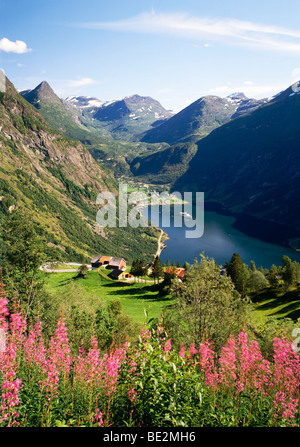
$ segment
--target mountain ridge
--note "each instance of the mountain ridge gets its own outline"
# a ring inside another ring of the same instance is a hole
[[[194,142],[206,136],[213,130],[229,121],[262,105],[267,102],[267,99],[258,100],[248,98],[242,93],[234,93],[224,98],[214,95],[210,95],[201,97],[166,121],[156,128],[146,132],[141,141],[152,143],[164,142],[171,144],[182,143],[188,141]]]
[[[240,116],[216,129],[203,139],[197,142],[197,151],[184,175],[173,184],[174,189],[204,191],[207,200],[220,204],[232,212],[246,214],[277,223],[290,225],[300,230],[300,213],[296,204],[300,193],[300,176],[299,172],[300,160],[300,96],[297,83],[276,95],[265,104],[250,113]]]
[[[106,190],[118,194],[118,186],[112,172],[100,167],[86,148],[79,142],[66,137],[50,126],[37,109],[25,100],[15,89],[12,83],[6,78],[6,92],[0,92],[0,145],[1,155],[0,178],[0,218],[19,207],[23,207],[30,211],[32,218],[39,230],[45,237],[47,242],[45,250],[49,256],[71,260],[80,260],[82,256],[87,260],[95,253],[108,252],[113,256],[120,256],[125,258],[150,256],[156,251],[157,245],[156,230],[150,228],[143,231],[144,238],[138,241],[138,236],[142,231],[135,228],[135,236],[132,228],[102,228],[97,225],[96,216],[100,206],[96,202],[97,195]]]

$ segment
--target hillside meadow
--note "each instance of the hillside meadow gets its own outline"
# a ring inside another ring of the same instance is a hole
[[[45,285],[46,289],[50,294],[60,298],[62,306],[67,306],[74,305],[79,306],[82,310],[91,311],[95,310],[97,306],[105,301],[107,303],[113,300],[120,300],[123,312],[131,317],[135,322],[143,324],[145,321],[145,310],[150,318],[159,318],[162,311],[165,306],[169,306],[175,301],[169,296],[160,295],[156,286],[147,277],[147,283],[142,278],[139,282],[127,283],[123,280],[118,281],[110,279],[108,275],[110,272],[104,269],[89,271],[85,278],[76,278],[78,274],[73,272],[67,273],[45,273]]]

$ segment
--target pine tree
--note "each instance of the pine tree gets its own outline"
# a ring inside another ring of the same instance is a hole
[[[156,257],[153,264],[153,268],[152,275],[155,281],[155,279],[157,279],[159,283],[160,276],[161,278],[164,274],[164,271],[162,267],[161,261],[159,257],[160,256],[156,256]]]
[[[34,224],[29,213],[19,208],[9,216],[4,224],[5,241],[8,247],[5,257],[4,264],[4,272],[9,290],[14,297],[18,300],[18,304],[23,308],[26,316],[27,316],[36,303],[39,296],[43,289],[44,282],[40,275],[40,267],[45,261],[45,256],[44,252],[45,244],[43,237],[38,234],[38,226]]]
[[[227,272],[239,293],[241,293],[243,297],[244,295],[245,297],[245,293],[247,282],[249,278],[249,272],[248,268],[243,262],[240,256],[240,255],[235,252],[233,255],[227,268]]]

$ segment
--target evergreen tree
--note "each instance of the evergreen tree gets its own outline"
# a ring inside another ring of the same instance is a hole
[[[159,282],[160,277],[163,277],[164,275],[164,270],[163,270],[161,262],[159,256],[156,256],[153,265],[152,275],[155,281],[156,278],[158,281]]]
[[[183,265],[183,269],[184,268],[187,273],[188,271],[190,266],[188,262],[187,264],[186,260]]]
[[[233,255],[227,268],[227,272],[235,286],[238,292],[245,296],[247,282],[249,278],[249,272],[248,268],[243,262],[240,256],[240,255],[235,252]]]
[[[250,269],[253,273],[256,269],[256,266],[254,261],[251,260],[250,263]]]
[[[4,272],[8,289],[12,297],[18,301],[18,305],[22,307],[27,317],[36,303],[39,296],[43,289],[44,282],[40,274],[40,267],[45,261],[45,256],[44,251],[46,243],[43,237],[38,234],[38,226],[34,224],[29,213],[20,209],[16,209],[6,220],[3,227],[4,235],[7,246],[4,262]]]
[[[146,271],[146,267],[145,262],[141,259],[137,259],[132,262],[132,266],[130,272],[133,276],[135,276],[140,277],[144,275]]]
[[[300,264],[295,261],[293,263],[291,260],[288,256],[284,255],[282,258],[283,269],[282,272],[282,277],[286,286],[289,287],[295,286],[300,280]]]
[[[280,274],[279,270],[277,266],[273,264],[270,268],[268,273],[267,276],[269,283],[273,286],[277,286]]]

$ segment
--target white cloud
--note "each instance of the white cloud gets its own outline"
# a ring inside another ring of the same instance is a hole
[[[80,87],[95,84],[99,83],[97,81],[91,78],[83,77],[84,78],[79,78],[75,80],[68,80],[67,83],[69,87]]]
[[[2,38],[1,40],[0,38],[0,51],[3,51],[8,53],[12,52],[13,53],[21,54],[30,52],[31,50],[32,49],[28,48],[26,43],[17,39],[15,43],[6,38]]]
[[[222,19],[202,17],[192,17],[186,14],[180,13],[175,13],[169,14],[153,11],[143,13],[127,19],[111,22],[94,22],[77,24],[77,26],[90,29],[109,30],[158,34],[169,34],[191,38],[206,42],[210,40],[232,45],[239,45],[277,51],[300,53],[300,31],[286,28],[255,23],[228,18],[229,19]]]

